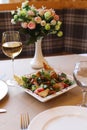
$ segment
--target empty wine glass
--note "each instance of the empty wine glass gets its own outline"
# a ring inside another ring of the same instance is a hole
[[[87,94],[87,61],[80,61],[76,63],[73,75],[76,82],[79,87],[81,87],[82,91],[83,97],[82,101],[81,106],[87,107],[87,100],[86,102]]]
[[[4,54],[12,59],[13,75],[14,77],[14,58],[20,54],[22,50],[22,42],[20,40],[20,35],[18,31],[5,31],[7,32],[3,32],[2,37],[2,50]],[[10,80],[7,80],[7,84],[9,85],[13,85],[11,86],[15,85],[16,82],[15,82],[14,78]]]

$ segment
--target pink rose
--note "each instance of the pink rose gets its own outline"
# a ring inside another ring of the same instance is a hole
[[[37,23],[41,23],[41,19],[38,15],[38,17],[35,17],[35,22]]]
[[[35,22],[31,21],[28,23],[28,28],[31,29],[31,30],[36,28],[36,26]]]
[[[53,19],[51,22],[51,25],[56,25],[56,20]]]
[[[39,15],[42,16],[44,15],[44,9],[39,9],[38,12],[39,10]]]
[[[41,26],[45,26],[46,25],[46,21],[42,20],[41,22]]]
[[[35,13],[31,10],[29,10],[28,13],[28,15],[33,16],[35,16]]]
[[[59,20],[59,15],[56,15],[55,13],[54,18],[55,20]]]
[[[26,23],[28,22],[23,22],[22,21],[21,26],[26,29],[28,24]]]

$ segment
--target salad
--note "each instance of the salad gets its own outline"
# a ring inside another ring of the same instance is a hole
[[[45,97],[50,96],[48,95],[55,94],[57,92],[62,90],[72,85],[73,85],[73,81],[70,79],[68,77],[65,73],[61,72],[63,73],[58,73],[58,74],[55,72],[53,68],[52,68],[48,65],[44,63],[44,68],[41,70],[40,70],[36,73],[30,75],[24,76],[22,76],[20,80],[23,82],[21,82],[23,87],[26,88],[30,90],[34,93],[44,98]]]

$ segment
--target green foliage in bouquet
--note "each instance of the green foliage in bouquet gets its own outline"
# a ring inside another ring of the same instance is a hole
[[[45,36],[49,34],[54,34],[58,36],[59,37],[61,37],[63,34],[62,30],[61,32],[61,27],[62,23],[59,18],[59,15],[57,15],[54,9],[45,9],[47,8],[42,6],[42,7],[38,9],[32,5],[32,6],[29,5],[29,1],[28,0],[24,2],[23,2],[20,8],[17,8],[17,10],[11,12],[12,16],[11,23],[14,24],[20,23],[22,31],[26,34],[29,34],[29,39],[28,44],[33,43],[34,43],[40,38]]]

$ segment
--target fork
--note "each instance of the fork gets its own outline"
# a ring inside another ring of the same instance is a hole
[[[21,130],[28,130],[28,126],[30,121],[29,122],[29,117],[28,113],[24,113],[26,114],[21,114],[20,120]]]

